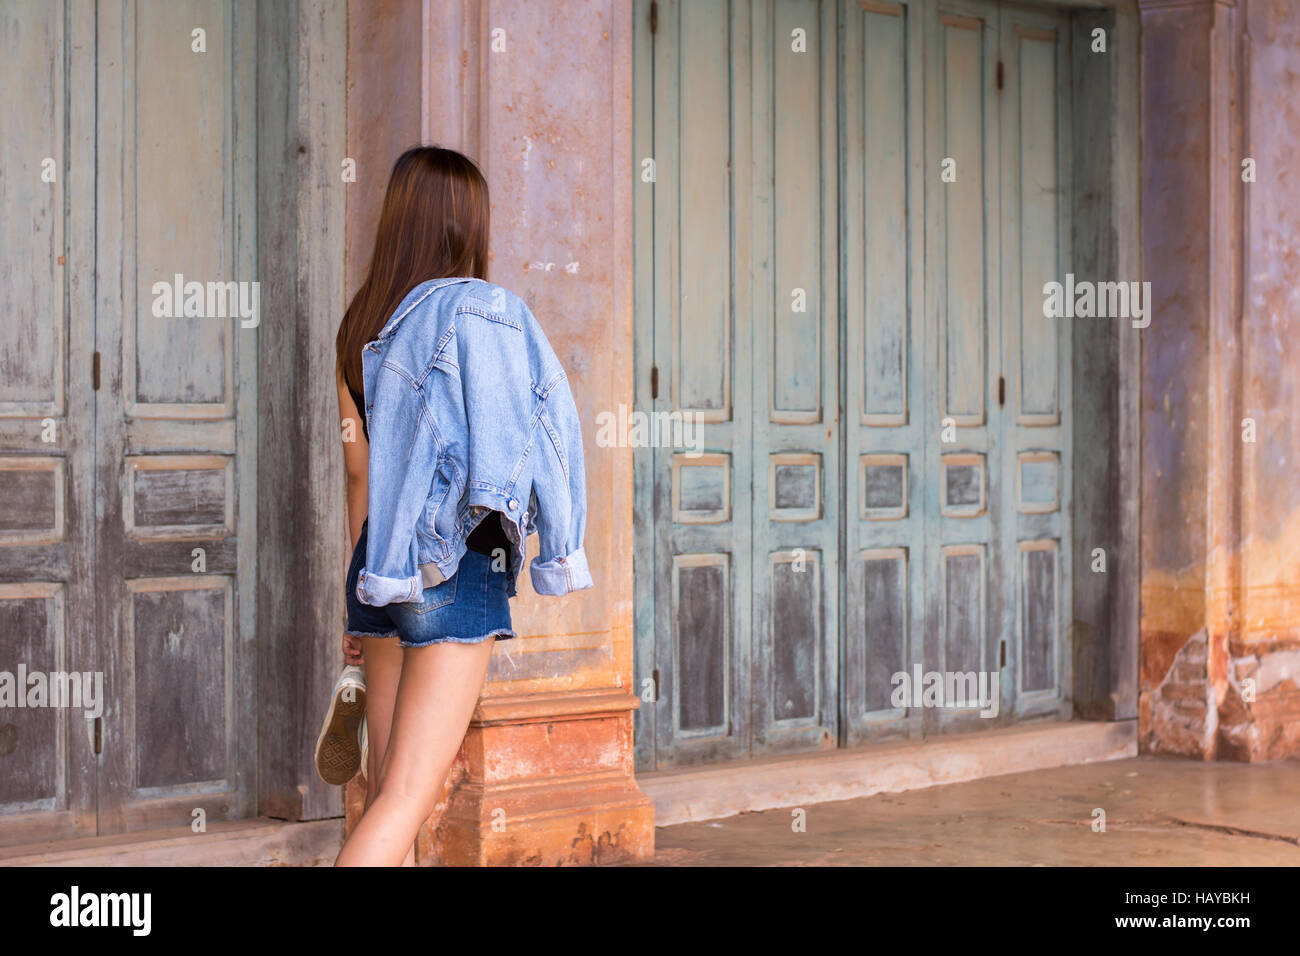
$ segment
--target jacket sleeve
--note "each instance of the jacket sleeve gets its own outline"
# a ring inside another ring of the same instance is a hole
[[[372,436],[383,435],[384,445],[382,457],[376,455],[376,444],[370,446],[368,489],[367,545],[365,563],[359,575],[355,593],[362,603],[377,606],[418,600],[424,588],[417,563],[418,547],[415,535],[440,458],[439,440],[425,411],[421,396],[404,374],[385,363],[378,372],[369,426]]]
[[[585,470],[582,439],[578,414],[567,380],[561,371],[557,380],[547,393],[545,409],[539,420],[541,450],[533,487],[537,502],[535,521],[539,536],[539,553],[530,564],[530,576],[534,590],[539,594],[558,595],[594,586],[583,544],[586,511]]]

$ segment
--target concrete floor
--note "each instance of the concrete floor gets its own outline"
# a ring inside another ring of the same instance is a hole
[[[1113,866],[1207,865],[1222,866],[1300,865],[1300,759],[1253,765],[1144,757],[1013,774],[971,782],[804,807],[806,832],[794,832],[792,810],[772,810],[656,829],[656,866],[975,865],[1090,865]],[[1093,832],[1095,808],[1105,810],[1105,832]]]

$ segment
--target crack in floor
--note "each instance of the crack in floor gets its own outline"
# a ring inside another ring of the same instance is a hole
[[[1231,836],[1237,836],[1281,842],[1300,847],[1300,836],[1292,836],[1255,830],[1223,824],[1216,824],[1199,821],[1187,820],[1175,817],[1169,817],[1170,822],[1180,826],[1205,830]]]

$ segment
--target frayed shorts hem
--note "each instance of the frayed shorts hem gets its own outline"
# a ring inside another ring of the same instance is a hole
[[[512,629],[504,628],[498,628],[485,634],[472,637],[443,636],[422,642],[410,642],[399,638],[398,645],[405,648],[420,648],[444,643],[475,644],[482,643],[490,639],[503,640],[513,639],[517,636]]]
[[[344,633],[348,636],[371,638],[384,638],[399,637],[399,634],[395,631],[383,633],[356,631],[358,630],[345,629]]]

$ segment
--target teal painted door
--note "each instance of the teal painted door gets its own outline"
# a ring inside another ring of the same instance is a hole
[[[844,319],[845,567],[843,644],[845,663],[842,699],[846,742],[921,734],[921,711],[891,706],[892,675],[925,663],[927,582],[924,545],[932,522],[925,451],[934,435],[928,398],[933,392],[933,365],[925,346],[931,340],[925,309],[925,208],[928,162],[925,155],[924,6],[912,3],[843,6],[843,254],[845,269]]]
[[[1021,716],[1067,712],[1069,337],[1041,313],[1043,283],[1063,275],[1068,257],[1068,26],[1063,16],[977,2],[722,1],[657,4],[658,32],[638,36],[638,98],[654,124],[638,126],[637,156],[654,157],[655,180],[637,196],[638,402],[647,413],[700,413],[704,456],[664,447],[637,450],[637,675],[647,700],[638,713],[637,754],[642,768],[997,726]],[[919,670],[983,674],[998,686],[998,715],[981,717],[979,708],[896,706],[894,674]]]
[[[252,0],[63,0],[0,7],[0,73],[14,98],[0,148],[0,242],[8,268],[0,289],[0,479],[7,492],[0,504],[0,671],[98,676],[98,705],[0,712],[0,845],[176,826],[255,814],[254,635],[256,328],[233,318],[154,308],[154,282],[252,282],[256,278],[254,52],[256,7]]]
[[[751,754],[834,746],[838,735],[839,535],[840,509],[838,183],[836,71],[835,58],[821,53],[836,49],[836,8],[832,0],[786,0],[734,6],[748,12],[750,188],[741,203],[750,209],[748,266],[749,303],[739,322],[741,347],[750,352],[752,486],[750,551],[752,556],[753,664]]]
[[[658,389],[648,409],[688,415],[702,430],[704,449],[661,446],[637,450],[638,458],[650,458],[652,505],[650,571],[638,578],[653,585],[652,624],[641,628],[652,673],[652,727],[639,729],[638,747],[662,763],[716,760],[747,755],[750,746],[753,648],[751,523],[753,353],[749,343],[750,285],[736,277],[748,273],[752,208],[745,199],[751,188],[746,130],[751,112],[747,87],[734,83],[750,59],[741,19],[726,2],[659,4],[659,35],[675,40],[657,45],[653,77],[655,178],[649,215],[655,220],[649,341]]]
[[[1005,76],[999,118],[1001,197],[1001,366],[1007,400],[1003,409],[1000,498],[1005,516],[995,547],[1003,565],[999,630],[1008,647],[1002,677],[1008,717],[1070,716],[1071,650],[1068,638],[1071,621],[1071,500],[1072,446],[1070,325],[1043,316],[1043,285],[1060,280],[1071,270],[1070,165],[1070,49],[1068,20],[1059,14],[1005,5],[999,16],[999,49]]]
[[[68,3],[0,4],[0,84],[8,96],[0,150],[0,361],[0,639],[0,679],[20,681],[19,674],[95,674],[100,653],[90,620],[95,598],[94,395],[90,378],[94,330],[93,295],[94,191],[94,91],[94,5],[72,0]],[[93,707],[0,707],[0,846],[96,835]],[[93,680],[75,689],[94,692]]]
[[[97,400],[96,457],[98,574],[95,628],[107,694],[98,771],[98,830],[107,833],[234,819],[255,815],[254,648],[257,316],[235,315],[233,295],[249,305],[256,276],[255,76],[256,6],[249,0],[102,0],[98,3],[96,341],[103,377]],[[185,308],[160,306],[157,283],[180,282],[186,283]],[[191,282],[204,292],[202,305],[192,309]],[[227,308],[212,289],[220,283],[232,297]]]

